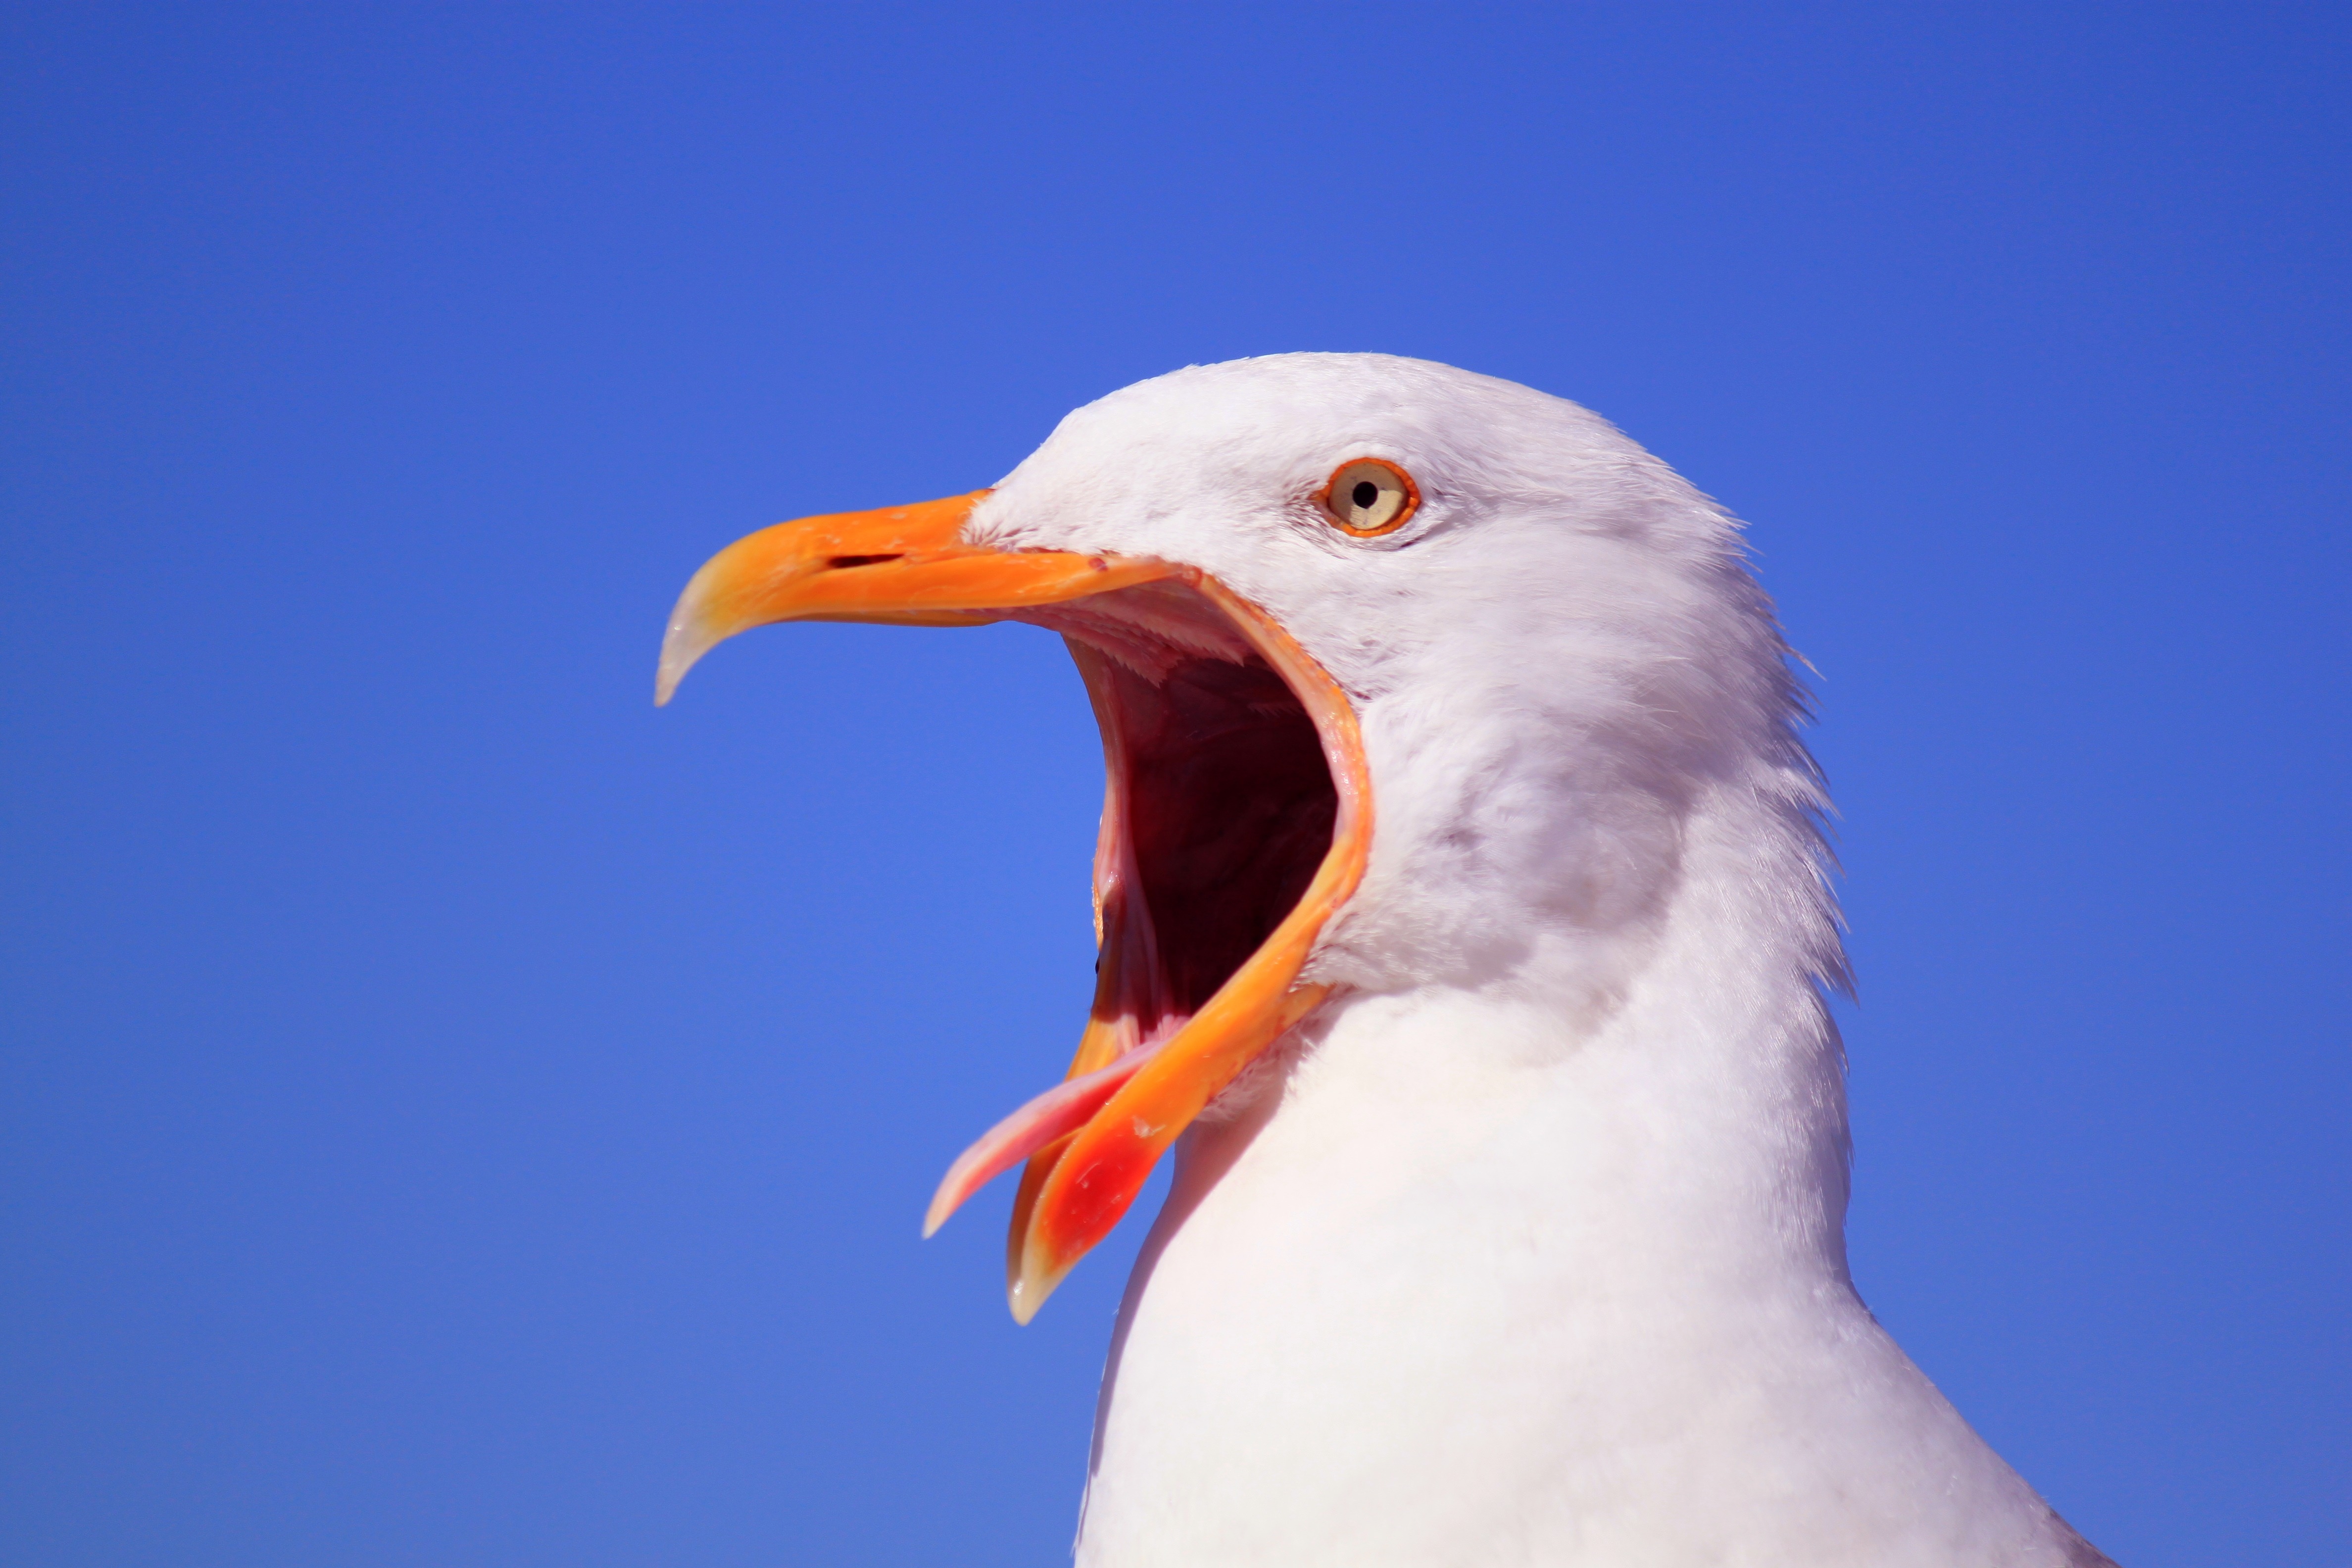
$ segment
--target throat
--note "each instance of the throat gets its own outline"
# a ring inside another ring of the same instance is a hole
[[[1459,1345],[1479,1345],[1478,1363],[1633,1353],[1677,1321],[1724,1330],[1764,1310],[1808,1315],[1851,1305],[1843,1244],[1848,1148],[1841,1048],[1819,986],[1827,913],[1797,892],[1814,886],[1809,845],[1735,805],[1692,819],[1677,887],[1648,938],[1620,946],[1623,973],[1596,977],[1591,943],[1536,940],[1510,973],[1486,982],[1344,996],[1300,1033],[1263,1089],[1223,1124],[1196,1126],[1129,1296],[1130,1328],[1162,1297],[1164,1332],[1205,1323],[1254,1342],[1347,1323],[1397,1357],[1454,1357]]]
[[[1720,1289],[1737,1294],[1767,1277],[1843,1283],[1849,1146],[1840,1043],[1819,989],[1789,943],[1757,938],[1750,921],[1706,918],[1696,905],[1724,900],[1723,887],[1686,889],[1661,929],[1645,942],[1535,941],[1515,970],[1491,982],[1343,998],[1297,1042],[1231,1129],[1202,1128],[1189,1153],[1178,1205],[1318,1213],[1340,1229],[1490,1282],[1498,1258],[1542,1259],[1623,1300],[1651,1292],[1662,1302]],[[1231,1182],[1255,1195],[1225,1197]]]
[[[1507,976],[1341,998],[1300,1033],[1270,1085],[1228,1121],[1188,1132],[1172,1191],[1129,1285],[1104,1389],[1087,1531],[1106,1543],[1160,1517],[1156,1498],[1265,1495],[1302,1532],[1350,1529],[1370,1499],[1443,1499],[1427,1519],[1429,1560],[1441,1560],[1454,1514],[1487,1522],[1560,1504],[1562,1485],[1617,1486],[1633,1454],[1661,1495],[1719,1467],[1725,1485],[1755,1486],[1754,1449],[1775,1439],[1726,1426],[1800,1420],[1814,1388],[1841,1385],[1843,1347],[1881,1343],[1844,1272],[1846,1139],[1840,1056],[1808,956],[1815,933],[1769,873],[1812,876],[1801,844],[1759,866],[1753,834],[1699,821],[1669,908],[1600,1016],[1568,1000],[1596,990],[1574,943],[1538,941]],[[1808,1382],[1796,1391],[1759,1384],[1794,1366]]]

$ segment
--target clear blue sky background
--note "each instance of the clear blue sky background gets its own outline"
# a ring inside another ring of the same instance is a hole
[[[5,1011],[0,1011],[0,1558],[34,1565],[1045,1564],[1066,1551],[1128,1228],[1024,1331],[1001,1302],[1001,1192],[924,1246],[916,1220],[945,1161],[1064,1065],[1087,995],[1087,879],[1099,768],[1079,684],[1046,633],[788,628],[726,647],[658,714],[648,694],[667,606],[708,551],[777,518],[964,491],[999,478],[1072,405],[1179,364],[1285,349],[1383,349],[1522,380],[1599,408],[1742,515],[1820,694],[1853,928],[1854,1270],[1872,1306],[1996,1446],[2126,1566],[2352,1562],[2352,1061],[2347,1030],[2347,39],[2342,7],[437,7],[13,6],[0,26],[5,196]]]

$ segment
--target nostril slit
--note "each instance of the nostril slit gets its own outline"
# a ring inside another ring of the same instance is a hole
[[[828,558],[827,564],[829,569],[853,568],[897,561],[902,558],[901,554],[892,553],[842,555]]]

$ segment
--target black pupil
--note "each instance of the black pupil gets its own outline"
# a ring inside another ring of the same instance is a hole
[[[1379,497],[1379,488],[1371,481],[1360,481],[1352,488],[1351,495],[1354,505],[1360,510],[1369,510]]]

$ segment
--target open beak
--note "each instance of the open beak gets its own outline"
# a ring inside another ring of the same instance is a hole
[[[1342,689],[1271,617],[1199,569],[1130,556],[992,549],[961,537],[982,491],[901,508],[814,517],[765,529],[728,546],[696,573],[677,605],[662,647],[656,702],[667,702],[685,671],[719,641],[755,626],[794,619],[966,626],[1018,618],[1065,632],[1104,733],[1108,792],[1094,874],[1099,958],[1095,1004],[1066,1080],[995,1126],[950,1166],[925,1220],[927,1237],[986,1181],[1026,1160],[1008,1242],[1008,1289],[1013,1315],[1025,1324],[1078,1259],[1117,1225],[1167,1146],[1249,1064],[1324,999],[1329,987],[1299,979],[1318,933],[1360,882],[1370,840],[1370,782],[1355,715]]]

